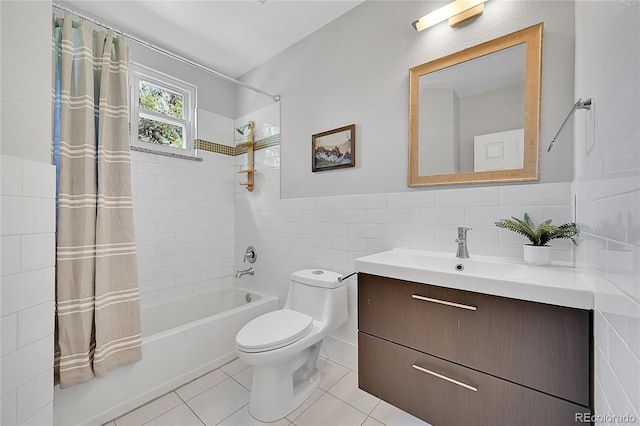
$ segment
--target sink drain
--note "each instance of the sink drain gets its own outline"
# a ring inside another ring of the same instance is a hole
[[[464,269],[464,265],[462,264],[456,264],[455,266],[455,270],[459,271],[463,271]]]

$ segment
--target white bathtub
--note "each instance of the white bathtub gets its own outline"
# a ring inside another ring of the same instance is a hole
[[[192,297],[150,306],[143,309],[141,315],[143,338],[143,357],[140,362],[114,370],[104,377],[63,390],[56,386],[54,393],[54,425],[100,425],[174,389],[236,358],[235,345],[235,336],[242,326],[255,317],[278,308],[278,298],[241,289],[233,288],[196,295]],[[248,294],[252,302],[245,302]]]

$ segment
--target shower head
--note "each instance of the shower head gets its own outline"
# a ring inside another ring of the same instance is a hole
[[[240,134],[244,136],[253,132],[254,127],[254,123],[253,121],[249,121],[248,123],[243,126],[236,128],[236,131]],[[246,130],[250,131],[248,133],[244,133],[248,131]]]

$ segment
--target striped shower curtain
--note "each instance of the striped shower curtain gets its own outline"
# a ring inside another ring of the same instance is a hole
[[[141,355],[140,309],[134,236],[128,128],[127,77],[128,49],[123,39],[114,37],[112,32],[96,31],[84,22],[74,22],[69,18],[55,19],[53,27],[53,70],[54,74],[53,119],[53,155],[58,175],[56,271],[56,328],[54,369],[56,382],[64,388],[104,375],[116,367],[138,361]]]

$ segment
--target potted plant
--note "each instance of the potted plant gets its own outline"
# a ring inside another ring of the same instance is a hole
[[[571,222],[563,224],[559,226],[551,224],[552,220],[549,219],[537,225],[533,222],[526,212],[523,219],[512,217],[512,219],[503,219],[495,223],[496,226],[518,233],[528,238],[531,243],[524,245],[524,260],[528,263],[536,265],[546,265],[551,262],[552,252],[551,248],[547,243],[554,239],[568,239],[574,237],[578,232],[575,223]]]

